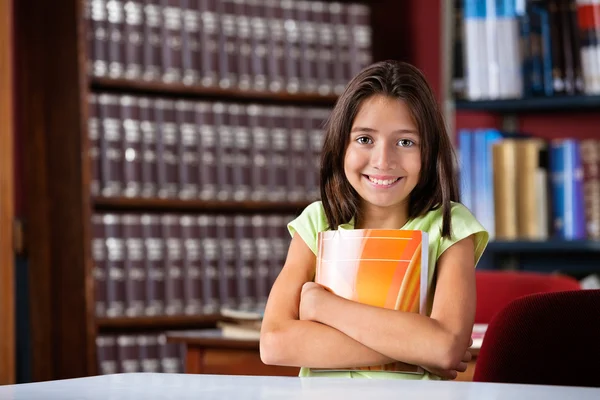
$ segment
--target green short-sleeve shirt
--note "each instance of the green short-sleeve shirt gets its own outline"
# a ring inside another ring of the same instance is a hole
[[[467,208],[459,203],[452,203],[451,214],[451,221],[452,233],[451,238],[442,238],[441,234],[442,222],[442,208],[433,210],[422,216],[409,220],[402,229],[411,230],[421,230],[427,232],[429,237],[429,275],[428,289],[431,294],[432,282],[437,261],[443,252],[457,242],[472,235],[475,239],[475,266],[478,263],[489,240],[489,234]],[[295,219],[288,224],[288,230],[292,236],[296,233],[300,236],[316,256],[317,252],[317,233],[327,230],[328,226],[322,203],[318,201],[311,204]],[[383,379],[434,379],[438,378],[427,373],[420,375],[384,372],[379,371],[359,372],[314,372],[307,368],[302,368],[299,376],[340,377]],[[338,229],[354,229],[354,219],[348,223],[340,225]],[[434,301],[431,297],[430,304]]]

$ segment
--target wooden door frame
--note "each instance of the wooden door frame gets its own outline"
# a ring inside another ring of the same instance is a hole
[[[13,103],[14,99],[13,58],[13,0],[0,0],[0,89],[0,113],[0,322],[0,385],[15,383],[15,299],[14,270],[13,227],[14,215],[14,178],[13,174],[14,150],[14,114]]]

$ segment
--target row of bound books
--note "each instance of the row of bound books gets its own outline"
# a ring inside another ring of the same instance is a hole
[[[87,0],[86,9],[90,72],[93,76],[174,83],[246,90],[298,93],[340,94],[349,80],[372,60],[371,49],[370,7],[362,2],[351,3],[343,2],[275,0]]]
[[[121,335],[109,334],[101,334],[96,337],[97,362],[99,374],[132,373],[146,372],[151,373],[184,373],[185,348],[183,344],[168,343],[165,334],[147,333]]]
[[[101,317],[130,317],[145,316],[217,314],[222,307],[250,310],[264,307],[272,285],[284,264],[290,240],[286,225],[295,216],[285,215],[188,215],[160,214],[123,214],[99,213],[93,215],[93,241],[92,245],[94,265],[96,316]]]
[[[459,131],[459,148],[461,168],[461,200],[474,214],[495,238],[501,240],[545,240],[551,237],[569,240],[584,239],[600,240],[600,141],[596,139],[561,139],[549,140],[521,135],[508,134],[492,129],[482,129],[473,131],[463,130]]]
[[[473,0],[455,0],[458,25],[454,47],[454,88],[457,96],[471,100],[516,98],[538,96],[571,95],[580,93],[591,94],[600,94],[600,57],[598,35],[600,31],[600,4],[590,0],[507,0],[499,1]]]
[[[89,119],[90,157],[92,165],[91,194],[106,197],[126,197],[200,199],[204,200],[303,201],[316,199],[319,195],[318,182],[318,166],[323,137],[323,125],[330,112],[327,108],[280,106],[166,99],[104,93],[92,93],[89,97]]]

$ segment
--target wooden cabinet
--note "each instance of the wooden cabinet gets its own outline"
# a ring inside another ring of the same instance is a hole
[[[223,337],[218,329],[210,330],[171,332],[167,335],[167,341],[184,344],[186,349],[185,364],[187,373],[211,374],[246,375],[289,376],[298,376],[299,368],[266,365],[261,361],[259,353],[259,341],[254,339],[235,339]]]

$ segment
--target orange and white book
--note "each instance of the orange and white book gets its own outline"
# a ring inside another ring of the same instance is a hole
[[[407,312],[426,314],[427,302],[428,268],[428,237],[426,232],[415,230],[404,230],[358,229],[320,232],[318,236],[318,249],[315,282],[322,285],[332,292],[346,299],[373,306]],[[395,362],[390,364],[366,367],[325,369],[330,371],[382,371],[421,374],[425,373],[421,367],[400,362]],[[324,369],[310,368],[315,371]]]

